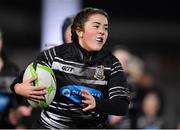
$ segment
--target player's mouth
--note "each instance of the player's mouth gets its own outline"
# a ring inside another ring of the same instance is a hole
[[[103,38],[101,37],[97,37],[96,40],[98,43],[103,43]]]

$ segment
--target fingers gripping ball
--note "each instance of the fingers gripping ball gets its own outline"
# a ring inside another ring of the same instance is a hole
[[[45,100],[43,100],[38,103],[34,101],[27,99],[29,100],[27,100],[32,107],[36,107],[45,108],[51,103],[55,96],[56,90],[56,79],[53,71],[52,70],[46,63],[42,62],[34,62],[30,64],[29,64],[26,69],[23,76],[23,81],[30,79],[32,77],[37,77],[37,78],[33,83],[34,86],[36,87],[41,86],[45,86],[47,92],[45,96]]]

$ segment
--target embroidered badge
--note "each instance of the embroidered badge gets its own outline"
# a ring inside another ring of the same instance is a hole
[[[103,65],[99,65],[101,66],[96,67],[96,69],[94,77],[95,78],[99,80],[103,80],[105,78],[104,71],[104,66]]]

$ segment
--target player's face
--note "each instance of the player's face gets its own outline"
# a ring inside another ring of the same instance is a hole
[[[107,18],[103,15],[99,14],[94,14],[93,16],[92,14],[84,25],[84,30],[81,30],[77,32],[79,38],[79,42],[82,47],[88,51],[98,51],[102,48],[105,43],[107,39],[108,33],[108,22]]]

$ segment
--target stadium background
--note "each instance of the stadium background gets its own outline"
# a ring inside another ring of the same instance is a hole
[[[109,13],[110,17],[110,25],[109,40],[110,44],[109,47],[116,44],[122,44],[127,46],[131,51],[144,59],[149,69],[152,73],[157,83],[165,93],[165,98],[166,103],[165,110],[165,118],[167,118],[170,127],[174,126],[180,114],[180,104],[179,100],[180,98],[179,94],[180,90],[180,58],[179,54],[180,42],[180,15],[179,17],[180,9],[178,4],[171,1],[121,1],[113,0],[109,1],[101,0],[85,0],[81,2],[81,7],[91,6],[105,9]],[[22,70],[34,57],[40,51],[41,45],[41,40],[42,4],[43,0],[32,0],[28,1],[14,0],[0,0],[0,27],[3,31],[4,35],[4,45],[10,59],[19,65]]]

